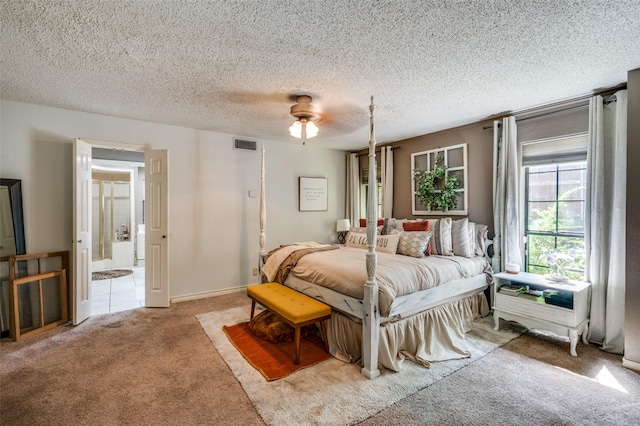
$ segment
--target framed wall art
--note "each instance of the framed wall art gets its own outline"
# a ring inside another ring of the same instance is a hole
[[[417,215],[468,215],[468,197],[467,144],[465,143],[411,154],[412,186],[412,214]]]
[[[328,178],[299,177],[299,211],[328,211]]]

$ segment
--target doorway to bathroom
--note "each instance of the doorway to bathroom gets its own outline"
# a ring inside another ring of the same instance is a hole
[[[153,149],[149,146],[136,146],[128,144],[77,138],[73,143],[73,243],[71,293],[72,320],[75,326],[92,316],[92,250],[93,244],[92,219],[92,182],[93,148],[101,148],[111,151],[110,156],[116,153],[141,152],[144,158],[144,186],[144,195],[136,198],[144,201],[140,221],[144,216],[144,260],[144,268],[144,307],[170,307],[169,252],[168,163],[169,152],[165,149]],[[123,159],[109,157],[109,161],[127,161]],[[137,223],[131,223],[129,230],[136,229]]]
[[[145,256],[144,193],[145,169],[143,152],[117,150],[93,147],[92,152],[91,228],[92,232],[91,261],[91,315],[117,312],[145,306],[145,271],[144,264]]]

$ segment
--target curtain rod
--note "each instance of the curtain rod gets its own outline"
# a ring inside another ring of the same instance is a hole
[[[357,156],[368,155],[368,151],[367,153],[359,154],[356,153],[358,152],[353,152],[353,151],[349,153],[355,154],[359,155]],[[399,149],[401,149],[400,145],[395,147],[391,147],[392,151]],[[381,152],[380,150],[376,150],[375,152],[376,154]],[[381,148],[386,148],[386,146],[381,146]]]
[[[516,122],[520,122],[555,114],[581,108],[588,107],[588,103],[586,104],[576,105],[556,110],[552,111],[544,112],[534,115],[526,117],[520,118],[516,118]],[[483,130],[493,129],[493,125],[489,125],[487,126],[483,126]]]
[[[589,106],[589,104],[582,104],[584,105],[579,105],[565,108],[563,109],[542,113],[535,115],[518,119],[516,117],[516,122],[520,122],[555,114],[572,110],[576,109],[585,108]],[[607,104],[618,101],[616,100],[615,95],[602,102],[605,104]],[[483,130],[492,129],[493,125],[485,126],[484,125]]]
[[[590,106],[588,105],[590,104],[586,103],[585,104],[577,105],[556,110],[547,112],[545,112],[530,116],[521,118],[516,118],[516,122],[526,121],[528,120],[542,117],[555,114],[572,110],[584,108]]]
[[[608,98],[603,100],[604,105],[617,101],[615,94],[618,90],[622,90],[626,89],[626,84],[621,84],[619,86],[589,95],[587,95],[570,100],[559,102],[536,108],[532,108],[527,110],[523,110],[519,112],[515,112],[509,115],[517,116],[532,113],[535,115],[520,118],[516,118],[516,122],[520,122],[549,115],[568,111],[585,107],[588,107],[588,101],[591,97],[599,95],[604,96],[611,94]],[[535,110],[542,110],[565,104],[575,103],[580,101],[580,105],[574,105],[559,109],[535,114]],[[483,126],[483,130],[493,129],[493,125]]]

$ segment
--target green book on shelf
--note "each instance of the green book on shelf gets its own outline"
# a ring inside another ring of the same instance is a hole
[[[531,294],[526,293],[522,293],[517,297],[537,302],[537,303],[546,304],[545,299],[543,295],[538,296]]]

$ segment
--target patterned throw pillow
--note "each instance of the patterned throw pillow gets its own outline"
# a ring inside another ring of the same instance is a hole
[[[454,255],[452,245],[451,230],[452,218],[446,218],[429,220],[430,227],[432,235],[431,242],[431,254],[444,255],[449,256]]]
[[[419,220],[421,221],[407,221],[401,224],[404,231],[413,232],[430,231],[430,224],[428,220],[423,220],[425,221]],[[425,255],[430,256],[431,254],[431,245],[429,245],[424,253]]]
[[[425,257],[428,253],[432,233],[425,231],[413,231],[411,232],[399,232],[400,237],[397,250],[398,254],[420,258]]]
[[[360,219],[360,227],[365,227],[365,229],[367,225],[366,221],[368,220],[364,219]],[[377,224],[377,226],[383,226],[384,224],[384,219],[378,219]]]

